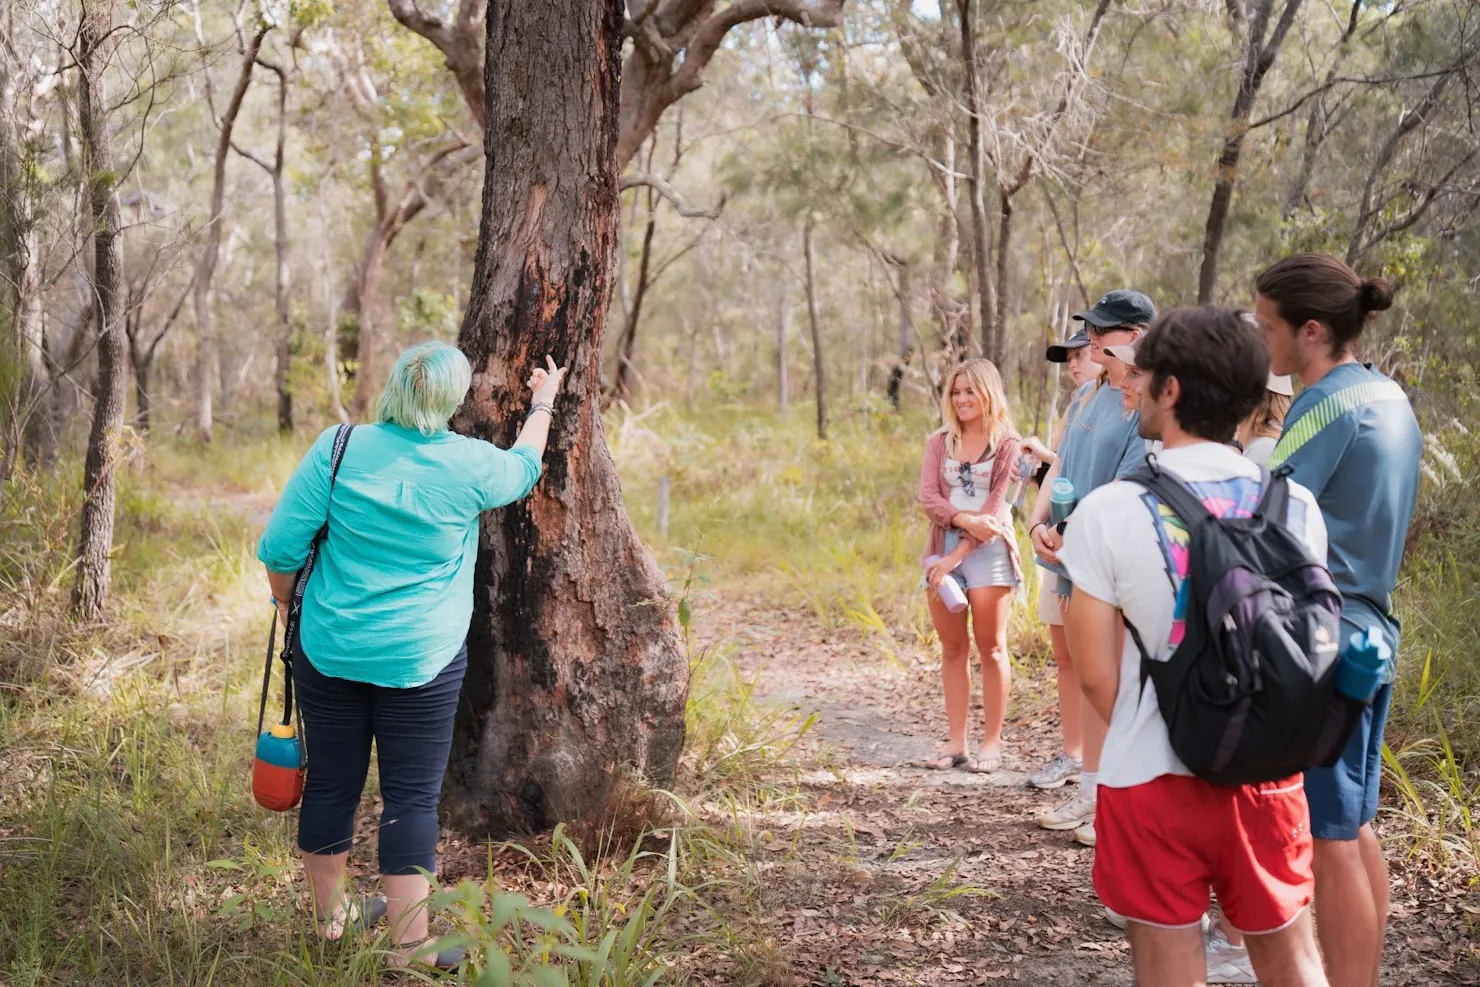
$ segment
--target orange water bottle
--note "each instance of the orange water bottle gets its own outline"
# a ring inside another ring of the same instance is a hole
[[[252,779],[254,798],[260,806],[273,811],[288,811],[298,805],[304,789],[305,775],[302,747],[292,723],[279,723],[260,734],[257,744]]]

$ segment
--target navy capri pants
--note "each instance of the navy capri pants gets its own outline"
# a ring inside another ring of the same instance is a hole
[[[413,688],[389,688],[320,674],[295,640],[294,672],[309,767],[299,815],[298,846],[308,854],[346,853],[352,846],[355,818],[367,777],[372,741],[377,752],[383,807],[379,831],[380,872],[390,876],[435,872],[439,801],[450,750],[454,719],[467,662],[466,644],[432,682]]]

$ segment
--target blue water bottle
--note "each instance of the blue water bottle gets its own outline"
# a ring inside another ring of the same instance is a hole
[[[1061,477],[1054,480],[1051,486],[1050,507],[1050,518],[1053,525],[1061,527],[1077,505],[1077,497],[1074,486],[1070,480]]]
[[[1380,686],[1391,679],[1389,671],[1393,655],[1378,626],[1369,626],[1365,633],[1355,632],[1351,634],[1347,646],[1338,659],[1336,686],[1339,693],[1346,698],[1363,703],[1372,703]]]

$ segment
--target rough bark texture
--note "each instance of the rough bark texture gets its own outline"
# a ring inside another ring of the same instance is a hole
[[[622,0],[547,0],[539,4],[494,1],[487,9],[485,159],[482,223],[470,298],[459,341],[474,366],[474,387],[455,421],[459,430],[507,445],[514,439],[528,404],[524,380],[548,353],[570,370],[565,393],[558,402],[542,481],[531,498],[486,516],[482,529],[468,671],[447,782],[446,803],[455,826],[484,835],[534,830],[599,814],[614,783],[626,775],[657,786],[671,783],[683,742],[688,669],[660,572],[630,527],[599,417],[599,358],[617,240],[617,111],[623,11]]]
[[[125,343],[120,288],[122,272],[121,221],[111,155],[107,139],[103,85],[104,63],[98,47],[112,33],[112,3],[98,3],[85,6],[79,30],[78,52],[79,78],[78,85],[79,123],[84,151],[94,249],[93,291],[98,321],[98,369],[93,416],[84,467],[84,495],[77,558],[77,580],[73,596],[74,613],[84,621],[100,618],[108,596],[118,460],[125,400]]]
[[[41,276],[39,241],[36,222],[37,170],[35,156],[37,140],[32,113],[23,113],[19,106],[33,102],[28,90],[34,85],[13,38],[12,11],[0,12],[0,280],[0,296],[9,332],[8,344],[20,374],[12,406],[6,410],[10,425],[9,433],[3,437],[0,468],[0,484],[9,476],[21,446],[29,463],[49,464],[54,457],[57,437],[50,418],[43,413],[48,382],[42,333]]]
[[[196,390],[194,415],[198,437],[206,443],[212,440],[214,428],[213,401],[214,374],[214,328],[211,301],[211,286],[220,252],[221,236],[221,217],[224,206],[226,164],[231,148],[231,138],[235,123],[250,83],[257,56],[267,29],[263,26],[252,36],[243,55],[237,80],[220,122],[216,152],[209,217],[205,229],[205,239],[197,265],[194,287],[194,304],[198,335],[194,373]]]

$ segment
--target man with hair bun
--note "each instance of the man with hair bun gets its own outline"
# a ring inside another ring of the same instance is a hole
[[[1341,642],[1374,627],[1397,656],[1400,626],[1392,611],[1392,597],[1417,492],[1422,435],[1406,395],[1397,383],[1355,357],[1353,349],[1370,313],[1390,308],[1394,291],[1382,278],[1363,279],[1338,258],[1309,253],[1284,258],[1256,277],[1256,314],[1268,338],[1272,373],[1297,375],[1304,387],[1291,406],[1268,467],[1289,467],[1292,479],[1315,494],[1329,533],[1329,568],[1343,599]],[[1391,696],[1390,673],[1335,766],[1305,772],[1314,848],[1318,933],[1331,983],[1337,987],[1375,987],[1379,977],[1389,897],[1388,869],[1371,825],[1377,809],[1384,727]]]

